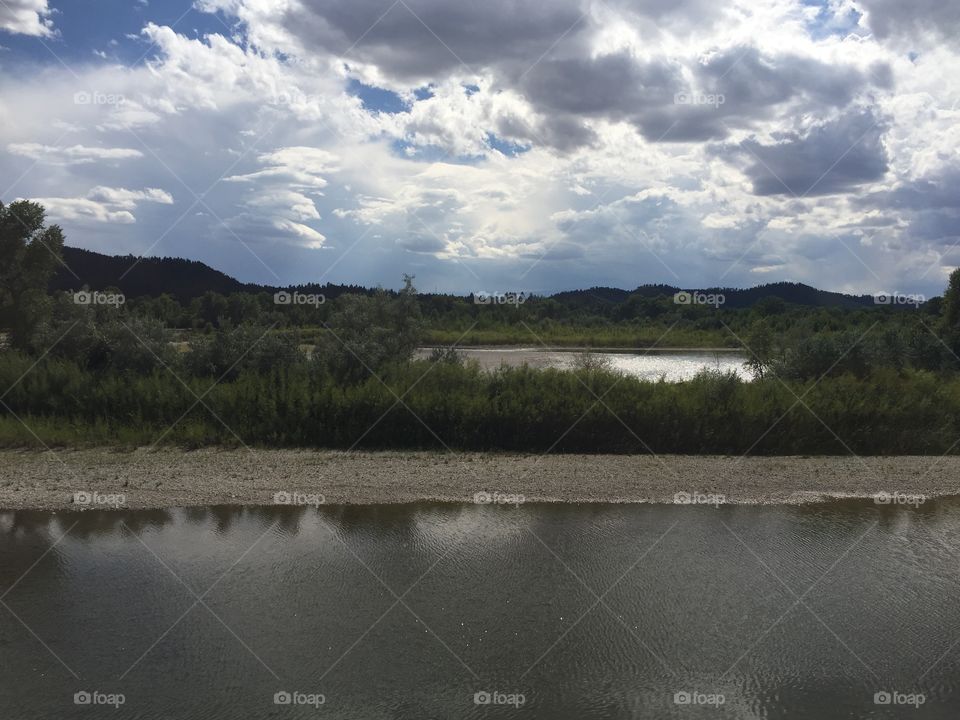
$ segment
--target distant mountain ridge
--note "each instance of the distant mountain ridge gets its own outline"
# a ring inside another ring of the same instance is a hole
[[[722,287],[702,288],[684,288],[660,284],[643,285],[631,291],[607,287],[596,287],[585,290],[566,291],[550,296],[560,301],[575,302],[579,300],[585,304],[608,303],[618,304],[624,302],[631,296],[655,297],[674,294],[684,291],[724,295],[724,307],[738,308],[749,307],[766,298],[777,298],[785,302],[804,306],[843,307],[851,308],[873,306],[875,302],[873,295],[851,295],[818,289],[801,283],[777,282],[744,289]]]
[[[248,292],[276,292],[283,288],[242,282],[201,262],[173,257],[159,257],[113,256],[73,247],[63,247],[63,259],[66,267],[60,266],[49,284],[50,290],[75,291],[86,287],[92,290],[116,288],[129,297],[170,295],[181,301],[187,301],[211,291],[221,294]],[[361,286],[309,284],[285,287],[309,293],[322,293],[331,298],[347,292],[368,294],[371,290]]]
[[[64,247],[63,256],[66,267],[60,267],[50,283],[50,290],[66,291],[87,288],[97,290],[115,287],[129,297],[170,295],[184,302],[210,291],[225,294],[247,292],[275,292],[284,288],[242,282],[199,261],[170,257],[113,256],[73,247]],[[730,288],[682,288],[660,284],[643,285],[633,290],[604,287],[559,292],[548,297],[565,304],[585,307],[626,302],[631,296],[652,297],[671,295],[684,290],[724,295],[725,307],[738,308],[749,307],[767,298],[777,298],[787,303],[809,306],[852,308],[874,306],[873,296],[867,295],[857,296],[822,290],[800,283],[778,282],[744,289]],[[371,289],[353,285],[308,284],[285,287],[305,292],[320,292],[331,298],[344,293],[371,293]]]

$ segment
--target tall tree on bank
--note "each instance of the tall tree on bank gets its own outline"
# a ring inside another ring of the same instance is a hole
[[[45,211],[41,204],[23,200],[5,206],[0,201],[0,327],[9,330],[12,347],[26,348],[36,327],[50,313],[51,303],[47,291],[48,283],[61,260],[64,234],[58,225],[45,226]]]
[[[948,286],[944,294],[943,305],[944,319],[948,330],[956,330],[960,329],[960,268],[956,268],[949,277]]]

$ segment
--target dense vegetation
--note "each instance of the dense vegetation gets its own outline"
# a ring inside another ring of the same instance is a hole
[[[929,372],[878,370],[860,378],[849,373],[816,381],[782,383],[772,378],[750,384],[731,376],[704,374],[687,383],[650,383],[597,371],[566,372],[517,368],[488,373],[453,363],[423,361],[402,365],[380,376],[343,384],[309,363],[263,370],[255,364],[217,385],[214,377],[182,375],[183,383],[167,371],[105,376],[63,359],[49,360],[28,373],[32,359],[15,354],[0,364],[0,383],[8,386],[27,373],[4,400],[25,423],[8,416],[0,427],[0,436],[6,444],[23,445],[91,443],[150,445],[159,442],[198,446],[204,444],[384,448],[491,449],[537,451],[725,453],[828,454],[942,453],[951,449],[960,431],[960,379],[945,382]]]
[[[675,304],[672,296],[640,290],[618,299],[604,294],[530,299],[519,305],[476,304],[465,298],[417,295],[410,277],[401,291],[342,292],[324,302],[277,304],[267,291],[209,292],[185,301],[164,295],[119,299],[103,286],[104,302],[80,300],[68,291],[45,292],[63,242],[59,228],[44,226],[42,208],[29,202],[0,207],[0,313],[10,346],[0,354],[0,444],[41,446],[86,443],[148,445],[156,443],[334,447],[491,449],[527,451],[738,453],[940,453],[952,451],[960,428],[960,271],[954,274],[945,296],[908,310],[855,303],[814,308],[769,296],[735,308]],[[522,344],[713,345],[745,346],[755,382],[709,371],[685,383],[646,382],[614,373],[587,357],[577,371],[503,369],[490,373],[462,362],[455,351],[437,351],[430,360],[413,360],[413,352],[429,335],[463,343],[500,336]]]
[[[783,314],[782,327],[805,319],[812,328],[867,327],[879,313],[871,297],[831,293],[795,283],[778,283],[744,290],[716,288],[704,292],[723,294],[725,302],[720,308],[675,304],[673,297],[681,289],[662,285],[640,286],[633,291],[605,288],[563,292],[549,297],[524,295],[524,302],[507,304],[477,304],[471,295],[418,294],[417,300],[423,321],[423,342],[435,345],[535,345],[542,343],[557,346],[643,348],[652,346],[697,347],[740,347],[738,336],[758,318]],[[276,306],[273,295],[282,288],[246,285],[201,263],[173,258],[112,257],[74,248],[64,248],[65,266],[59,266],[50,283],[51,292],[115,288],[127,297],[131,308],[180,330],[213,331],[227,322],[234,325],[241,322],[299,328],[307,341],[318,335],[342,295],[372,294],[373,290],[343,285],[302,285],[284,290],[323,297],[326,302],[315,306]],[[903,308],[885,308],[887,315],[902,312]]]

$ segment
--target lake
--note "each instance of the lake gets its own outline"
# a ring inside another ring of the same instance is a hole
[[[674,382],[691,379],[703,369],[733,372],[746,379],[750,379],[750,373],[743,368],[746,357],[741,351],[719,350],[660,350],[623,352],[619,351],[603,351],[594,353],[610,359],[612,369],[653,382],[664,376],[667,381]],[[462,348],[458,351],[465,359],[477,361],[484,370],[494,370],[503,365],[513,367],[525,364],[537,368],[571,369],[580,352],[569,350],[550,350],[534,348],[500,347],[475,348]],[[430,357],[431,348],[423,348],[418,351],[418,358]]]
[[[546,718],[557,720],[624,718],[955,718],[960,701],[960,504],[952,500],[897,507],[854,501],[807,506],[535,505],[417,505],[64,513],[0,512],[0,619],[0,706],[3,718],[341,718]]]

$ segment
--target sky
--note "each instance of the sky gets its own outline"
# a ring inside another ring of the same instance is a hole
[[[960,2],[888,0],[487,0],[0,0],[0,201],[41,201],[72,245],[106,253],[184,257],[202,261],[241,280],[279,286],[316,281],[399,287],[403,273],[415,274],[418,289],[430,292],[547,292],[596,286],[746,287],[789,280],[839,292],[940,294],[960,253]]]

